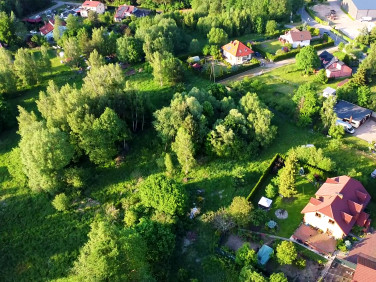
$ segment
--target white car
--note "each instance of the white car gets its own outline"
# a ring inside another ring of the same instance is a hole
[[[376,178],[376,168],[371,174],[372,179],[373,178]]]
[[[37,34],[39,32],[35,31],[31,30],[33,31],[30,31],[30,34]]]

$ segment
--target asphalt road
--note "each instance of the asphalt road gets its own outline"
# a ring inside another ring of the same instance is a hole
[[[347,41],[343,40],[343,39],[332,32],[331,33],[332,27],[328,26],[322,25],[318,23],[313,19],[310,16],[305,10],[304,8],[301,8],[299,11],[300,16],[301,14],[302,22],[306,22],[309,26],[316,28],[317,28],[320,30],[320,34],[322,34],[325,32],[327,32],[331,38],[335,40],[335,45],[337,45],[341,42],[346,43],[344,44],[348,43]]]

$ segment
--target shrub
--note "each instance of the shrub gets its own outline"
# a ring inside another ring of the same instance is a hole
[[[137,213],[136,212],[132,210],[128,210],[127,212],[126,210],[124,217],[124,221],[127,227],[133,227],[136,223],[138,219]]]
[[[266,195],[266,197],[270,198],[274,198],[277,194],[278,190],[279,189],[271,184],[268,184],[266,187],[265,191]]]
[[[63,193],[56,195],[53,201],[52,200],[52,204],[56,210],[61,211],[66,211],[69,207],[69,198],[64,194],[66,193]]]
[[[249,243],[244,243],[236,252],[236,256],[235,260],[236,264],[240,265],[241,266],[255,265],[257,262],[257,257],[256,252],[252,249],[250,249],[250,247]]]
[[[299,259],[295,262],[297,263],[295,263],[298,268],[302,269],[306,268],[306,260],[302,258]]]

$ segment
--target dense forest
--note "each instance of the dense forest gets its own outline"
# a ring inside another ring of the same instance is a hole
[[[242,234],[242,229],[252,227],[261,230],[270,217],[246,197],[278,153],[285,158],[285,167],[274,176],[268,189],[263,189],[277,202],[281,196],[292,199],[301,192],[297,170],[301,163],[307,164],[312,171],[308,174],[310,186],[314,175],[323,176],[333,171],[365,178],[365,184],[372,185],[362,173],[350,169],[342,159],[344,129],[337,125],[334,111],[335,99],[316,98],[329,79],[313,72],[319,63],[315,48],[302,48],[292,68],[285,72],[307,79],[301,83],[283,81],[272,90],[269,82],[255,78],[232,82],[227,85],[213,83],[209,72],[196,73],[186,59],[191,56],[205,54],[221,62],[226,68],[231,69],[223,60],[220,51],[221,45],[240,36],[266,39],[284,32],[286,23],[292,19],[299,21],[298,11],[303,5],[303,0],[185,1],[140,0],[133,3],[165,12],[141,18],[129,17],[115,24],[112,11],[99,15],[92,13],[86,18],[69,15],[64,22],[56,15],[52,43],[38,34],[30,35],[27,30],[37,29],[21,22],[22,17],[49,5],[50,1],[0,1],[0,41],[8,46],[0,49],[0,184],[0,222],[5,225],[0,230],[0,281],[288,281],[281,268],[269,270],[258,267],[256,254],[246,243],[233,254],[220,244],[231,233]],[[356,74],[345,87],[338,91],[338,96],[376,108],[370,85],[375,75],[376,45],[374,44]],[[299,256],[293,244],[276,242],[276,263],[305,267],[305,258]],[[322,147],[306,149],[297,146],[314,141]],[[363,157],[364,169],[369,165],[370,159]],[[119,1],[107,0],[108,4],[117,5]],[[65,32],[60,32],[59,27],[66,25]]]

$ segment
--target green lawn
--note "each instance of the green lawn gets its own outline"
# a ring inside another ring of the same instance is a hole
[[[261,48],[266,52],[274,55],[278,49],[279,51],[283,46],[283,45],[280,41],[276,40],[271,40],[263,42],[257,46],[259,46]]]
[[[304,177],[298,176],[296,182],[296,189],[299,193],[291,199],[282,198],[278,196],[273,199],[272,207],[267,213],[270,219],[275,220],[278,224],[278,230],[276,235],[283,237],[288,238],[292,235],[303,219],[303,215],[300,213],[309,200],[314,194],[317,190],[317,186],[310,182]],[[270,182],[270,181],[273,176],[271,175],[264,183],[257,192],[252,199],[254,207],[257,207],[257,204],[261,197],[261,196],[265,196],[265,188]],[[288,214],[288,219],[279,219],[275,216],[275,212],[279,209],[287,210]]]

